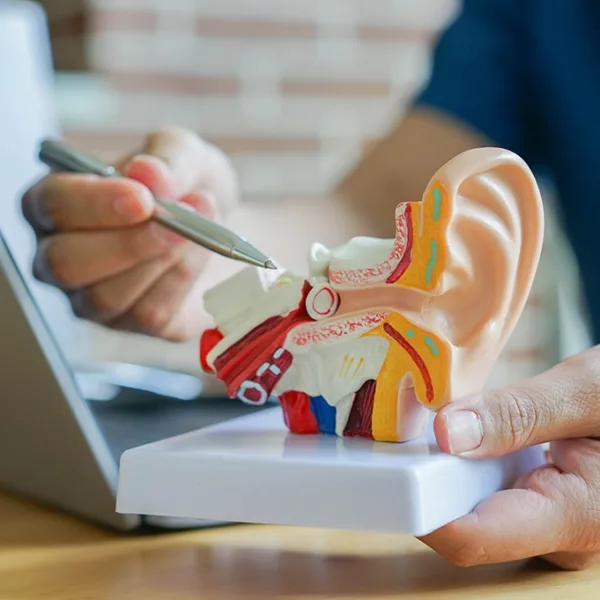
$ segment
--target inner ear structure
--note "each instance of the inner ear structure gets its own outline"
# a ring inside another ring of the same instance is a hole
[[[479,384],[488,374],[505,341],[486,334],[497,313],[481,311],[480,336],[470,336],[471,348],[453,345],[453,333],[462,320],[472,322],[461,314],[461,280],[477,281],[477,260],[469,260],[468,253],[477,253],[479,245],[472,240],[481,219],[493,218],[489,207],[514,217],[508,228],[516,239],[502,239],[511,246],[508,253],[495,239],[480,246],[510,257],[510,268],[504,268],[496,284],[506,291],[507,303],[520,313],[525,299],[509,302],[515,294],[528,295],[541,248],[542,215],[541,200],[533,176],[520,158],[501,149],[479,149],[461,155],[436,172],[419,202],[401,203],[396,207],[394,239],[358,237],[333,250],[317,243],[308,252],[308,277],[281,270],[274,274],[249,267],[205,293],[204,301],[217,326],[200,336],[200,364],[225,383],[228,396],[252,405],[261,405],[274,396],[280,402],[286,427],[293,433],[356,436],[384,442],[403,442],[423,435],[429,414],[455,399],[456,391],[474,391],[464,379],[470,377]],[[481,294],[483,306],[489,292],[472,284],[464,286],[471,314],[474,294]],[[492,185],[488,194],[472,182],[488,181],[512,177],[517,185]],[[478,189],[475,199],[462,195],[461,189]],[[495,237],[490,227],[480,227],[481,235]],[[521,227],[520,215],[529,215],[529,227]],[[505,188],[507,198],[488,198]],[[522,278],[519,284],[506,280],[509,276]],[[471,238],[462,243],[462,230]],[[519,315],[502,314],[514,321]],[[495,281],[487,274],[481,282]]]

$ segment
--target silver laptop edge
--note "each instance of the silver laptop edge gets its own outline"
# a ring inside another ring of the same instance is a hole
[[[139,516],[118,515],[114,510],[118,476],[117,465],[93,416],[77,388],[72,372],[35,303],[17,267],[4,239],[0,236],[0,330],[4,334],[0,348],[0,379],[2,383],[2,416],[0,420],[0,486],[35,499],[120,529],[129,529],[140,524]]]
[[[19,197],[23,189],[47,170],[35,159],[40,139],[59,135],[53,95],[53,69],[46,16],[38,4],[27,0],[0,0],[0,195],[0,490],[11,491],[35,501],[119,530],[132,530],[147,522],[166,529],[221,525],[210,521],[152,518],[117,513],[115,509],[118,479],[118,452],[113,440],[107,438],[95,408],[83,397],[74,372],[70,355],[77,355],[80,344],[84,344],[73,325],[74,319],[63,295],[33,279],[30,266],[35,240],[20,211]]]

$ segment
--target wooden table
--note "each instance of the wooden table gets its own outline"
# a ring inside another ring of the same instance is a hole
[[[0,600],[66,599],[79,600],[229,599],[264,600],[272,598],[346,599],[405,598],[434,599],[564,599],[591,600],[600,597],[600,568],[578,573],[557,572],[540,562],[467,569],[454,568],[413,539],[406,537],[280,527],[236,526],[193,532],[138,536],[118,535],[4,495],[0,495]]]

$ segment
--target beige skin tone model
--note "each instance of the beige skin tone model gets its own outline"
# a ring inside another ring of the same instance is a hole
[[[65,174],[46,177],[23,196],[23,212],[40,238],[34,269],[39,279],[66,291],[77,314],[107,326],[175,340],[194,338],[211,322],[198,308],[203,291],[241,268],[230,261],[221,260],[164,232],[148,219],[154,208],[146,188],[184,199],[206,215],[224,220],[228,225],[258,243],[288,268],[301,271],[304,266],[304,249],[317,239],[329,246],[338,246],[355,235],[394,236],[390,215],[399,201],[418,199],[435,171],[462,151],[495,144],[454,120],[430,110],[413,110],[345,178],[327,201],[253,206],[237,203],[235,179],[224,155],[189,133],[173,130],[150,135],[145,146],[120,161],[130,179],[110,181]],[[495,494],[466,516],[425,537],[423,541],[454,563],[463,566],[541,556],[563,568],[584,568],[595,561],[600,550],[600,440],[600,402],[596,401],[600,382],[600,350],[593,348],[520,385],[455,400],[437,414],[434,427],[441,450],[473,458],[498,456],[532,444],[551,441],[550,464],[518,480],[511,489]],[[289,223],[293,223],[296,237],[291,244]],[[139,152],[149,156],[132,159]]]

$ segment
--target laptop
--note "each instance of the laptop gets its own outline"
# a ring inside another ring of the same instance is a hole
[[[38,5],[27,1],[0,1],[0,390],[0,490],[7,491],[117,530],[132,531],[147,527],[169,529],[223,525],[219,522],[117,514],[115,510],[120,456],[125,450],[244,415],[257,409],[227,399],[195,397],[184,401],[160,392],[160,385],[153,392],[130,385],[117,388],[116,395],[108,401],[86,394],[82,379],[67,356],[66,348],[75,355],[83,341],[78,335],[77,324],[63,294],[35,280],[31,274],[31,262],[35,248],[35,238],[21,215],[20,200],[22,192],[46,171],[36,160],[41,139],[60,135],[53,106],[53,75],[45,15]],[[154,377],[161,377],[161,371],[154,371]]]

